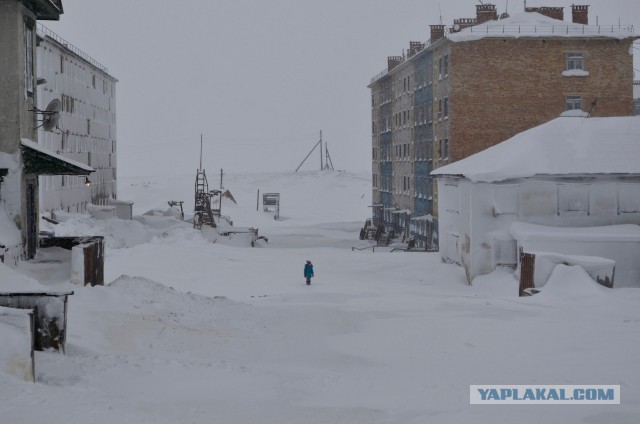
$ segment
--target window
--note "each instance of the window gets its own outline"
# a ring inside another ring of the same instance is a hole
[[[493,185],[493,216],[506,215],[517,215],[518,211],[518,185],[497,185]]]
[[[578,52],[572,52],[567,53],[567,57],[566,70],[584,70],[584,53]]]
[[[439,140],[438,143],[438,157],[439,159],[443,158],[443,140]]]
[[[589,214],[589,185],[573,184],[562,184],[558,186],[558,212],[560,215],[569,214]]]
[[[444,115],[445,119],[447,119],[449,115],[449,108],[448,97],[445,97],[444,100]]]
[[[27,96],[32,97],[34,93],[34,67],[33,58],[34,54],[33,43],[33,29],[34,25],[32,21],[25,21],[23,35],[25,60],[24,63],[25,88]]]
[[[445,211],[451,213],[459,214],[460,206],[459,189],[457,184],[444,183],[444,193],[442,194],[441,201],[443,202]]]
[[[444,75],[447,76],[449,72],[449,57],[450,56],[446,55],[444,57]]]
[[[578,95],[567,95],[565,99],[566,99],[565,106],[565,110],[582,110],[582,96]]]
[[[442,99],[438,100],[438,120],[440,121],[442,118]]]
[[[438,61],[438,79],[441,79],[442,77],[443,64],[443,60],[441,56]]]
[[[640,187],[636,184],[620,184],[618,188],[618,214],[635,213],[640,213]]]
[[[449,156],[449,141],[448,139],[444,139],[444,145],[443,150],[444,158],[448,158]]]

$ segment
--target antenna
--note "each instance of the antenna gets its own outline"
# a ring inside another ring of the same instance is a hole
[[[42,115],[41,124],[35,129],[42,127],[46,131],[52,131],[57,128],[60,120],[60,113],[62,106],[61,101],[57,98],[50,101],[45,110],[41,110],[37,108],[29,109],[37,114]]]
[[[442,25],[442,18],[441,5],[439,4],[438,3],[439,11],[440,25]]]
[[[200,143],[200,161],[199,170],[202,170],[202,161],[203,143],[203,136],[201,132]]]
[[[320,165],[320,170],[323,170],[323,154],[322,149],[323,151],[322,134],[322,130],[320,130]]]

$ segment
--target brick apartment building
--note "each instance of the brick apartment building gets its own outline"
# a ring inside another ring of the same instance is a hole
[[[582,116],[618,116],[633,115],[633,57],[629,53],[635,37],[632,27],[588,25],[588,6],[572,5],[572,22],[564,22],[564,7],[526,8],[524,12],[512,16],[498,15],[494,4],[476,5],[476,18],[455,19],[451,29],[441,25],[430,25],[430,38],[426,43],[411,42],[406,55],[389,57],[387,69],[373,78],[370,84],[372,103],[372,138],[373,222],[414,241],[418,247],[437,249],[437,195],[434,182],[429,176],[431,171],[448,163],[462,159],[563,114]]]

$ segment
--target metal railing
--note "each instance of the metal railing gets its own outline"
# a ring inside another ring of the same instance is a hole
[[[80,57],[95,67],[108,74],[108,68],[100,63],[84,52],[72,44],[67,41],[45,26],[38,22],[37,25],[37,34],[43,37],[48,37],[50,38],[62,46],[62,47]]]
[[[600,25],[591,25],[565,24],[563,25],[482,25],[469,27],[464,30],[470,33],[483,34],[527,34],[532,35],[536,34],[549,35],[602,35],[620,33],[634,33],[634,25],[624,27],[617,25],[604,26]]]

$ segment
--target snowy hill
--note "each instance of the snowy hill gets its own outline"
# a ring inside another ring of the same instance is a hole
[[[172,219],[141,222],[74,217],[52,228],[59,235],[84,234],[91,230],[106,237],[105,287],[79,287],[68,282],[68,270],[52,258],[18,269],[27,278],[36,278],[49,287],[71,289],[66,355],[50,352],[36,352],[36,383],[26,383],[0,369],[0,415],[5,423],[49,422],[54,423],[358,423],[559,422],[637,422],[640,418],[640,372],[636,362],[640,316],[640,290],[599,290],[579,272],[559,270],[545,294],[517,299],[517,281],[507,272],[480,277],[469,287],[461,267],[442,263],[438,254],[352,251],[351,246],[366,246],[371,242],[358,240],[358,230],[370,213],[370,183],[368,176],[339,172],[308,172],[226,175],[223,186],[231,191],[239,204],[223,203],[223,214],[230,216],[236,226],[256,226],[270,241],[259,248],[208,242],[188,225]],[[561,406],[469,406],[470,384],[620,384],[622,405]],[[185,200],[185,213],[191,210],[195,175],[121,178],[120,197],[135,201],[135,214],[166,207],[168,200]],[[281,222],[256,208],[257,190],[281,193]],[[313,261],[316,275],[310,287],[305,285],[301,270],[307,258]],[[216,189],[219,182],[210,173],[209,185]]]

